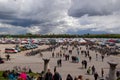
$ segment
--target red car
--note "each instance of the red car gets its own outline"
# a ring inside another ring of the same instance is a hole
[[[5,53],[17,53],[18,51],[14,48],[5,48]]]

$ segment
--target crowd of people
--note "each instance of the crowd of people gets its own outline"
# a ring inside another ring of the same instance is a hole
[[[3,77],[5,78],[9,78],[9,80],[63,80],[61,74],[55,69],[58,67],[62,67],[62,59],[65,59],[65,61],[69,61],[74,58],[73,57],[73,56],[74,55],[71,55],[76,53],[73,53],[73,50],[76,50],[77,53],[76,54],[77,56],[74,56],[78,58],[78,62],[80,61],[78,55],[79,57],[79,55],[81,55],[85,57],[84,60],[81,60],[82,69],[85,69],[87,74],[88,75],[92,75],[94,78],[94,80],[98,80],[99,77],[102,77],[103,79],[104,80],[105,75],[104,68],[101,68],[101,74],[98,74],[97,70],[96,69],[95,65],[89,66],[88,63],[92,61],[92,57],[90,53],[90,50],[93,50],[89,48],[91,48],[91,47],[87,45],[85,46],[86,48],[85,50],[81,50],[83,49],[78,45],[67,45],[69,44],[65,45],[65,48],[64,45],[58,45],[61,46],[60,49],[60,51],[56,53],[54,52],[56,48],[54,46],[53,50],[51,47],[51,51],[50,49],[52,56],[52,58],[58,58],[57,63],[57,64],[54,69],[54,73],[53,74],[49,68],[46,74],[45,72],[44,74],[43,70],[41,73],[37,73],[37,76],[36,77],[28,75],[30,74],[28,73],[32,73],[32,71],[30,68],[28,71],[24,69],[25,70],[20,71],[14,70],[11,71],[7,70],[9,71],[4,71],[3,73]],[[71,77],[73,76],[69,73],[66,77],[66,80],[91,80],[88,78],[85,79],[83,75],[79,75],[75,77]],[[101,60],[103,63],[104,61],[105,56],[104,54],[100,54],[101,56],[101,58],[98,58],[99,55],[98,54],[99,50],[97,51],[98,50],[94,50],[96,54],[95,57],[96,55],[96,59],[95,59],[96,61]],[[10,60],[10,56],[6,56],[7,60]],[[69,51],[69,48],[68,47],[72,47]],[[65,52],[68,51],[68,53]]]
[[[102,78],[100,79],[105,80],[106,75],[105,77],[105,75],[104,68],[101,68],[100,73],[102,74],[98,74],[97,70],[96,69],[95,65],[91,66],[88,65],[89,62],[91,62],[92,58],[91,53],[90,55],[90,50],[95,51],[96,55],[95,54],[96,58],[96,61],[100,61],[104,62],[104,59],[107,54],[108,57],[107,51],[105,54],[104,50],[101,51],[98,49],[99,50],[95,49],[89,49],[92,47],[89,45],[84,46],[87,48],[84,50],[83,51],[79,45],[72,45],[72,49],[70,51],[68,47],[70,46],[69,45],[66,45],[65,49],[62,45],[62,48],[61,46],[60,55],[62,50],[63,52],[63,56],[65,59],[65,60],[69,61],[71,56],[72,60],[73,60],[73,57],[74,57],[74,61],[75,59],[75,57],[78,58],[77,56],[73,56],[72,56],[73,52],[73,50],[75,50],[76,48],[77,55],[80,55],[81,52],[81,55],[84,55],[85,59],[81,61],[82,67],[82,68],[86,69],[87,72],[85,72],[89,75],[93,75],[94,79],[94,80],[98,80],[98,78]],[[67,77],[69,78],[67,79],[66,77],[66,80],[73,80],[73,79],[69,73]],[[66,51],[68,51],[68,54],[65,54]],[[89,60],[90,61],[85,60],[88,58]],[[74,80],[78,80],[76,77]],[[79,80],[84,80],[82,79],[81,79]],[[85,80],[90,80],[88,79],[87,79]],[[55,52],[54,55],[55,57]],[[58,52],[57,54],[59,54]],[[79,76],[78,78],[80,78]],[[118,76],[117,78],[119,78]]]
[[[14,70],[11,71],[9,70],[4,71],[2,75],[6,80],[63,80],[61,74],[59,72],[55,71],[54,74],[50,71],[50,70],[49,68],[46,74],[40,73],[36,73],[36,75],[32,76],[29,74],[32,72],[24,72],[26,71],[17,72]],[[78,75],[78,77],[74,77],[74,78],[70,75],[72,74],[68,74],[66,77],[66,80],[83,80],[83,76],[82,75]],[[84,79],[87,80],[91,80],[88,78]],[[96,73],[95,77],[97,75]],[[95,80],[97,80],[96,78]]]

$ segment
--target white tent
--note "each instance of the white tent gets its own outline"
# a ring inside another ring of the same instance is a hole
[[[87,41],[82,38],[79,40],[79,43],[87,43]]]

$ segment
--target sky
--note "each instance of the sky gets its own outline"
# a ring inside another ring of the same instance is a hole
[[[71,34],[87,34],[85,33],[100,34],[106,33],[119,34],[120,32],[120,0],[0,0],[0,34],[24,34],[28,33],[37,34],[66,34],[64,33]]]

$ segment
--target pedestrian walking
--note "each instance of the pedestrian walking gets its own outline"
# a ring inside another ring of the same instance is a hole
[[[96,73],[95,72],[95,68],[93,64],[92,69],[92,74]]]
[[[85,59],[84,62],[85,69],[87,69],[87,61]]]
[[[96,61],[98,61],[98,54],[96,54]]]
[[[7,61],[10,60],[10,55],[8,53],[6,56]]]
[[[94,75],[94,80],[97,80],[99,75],[98,75],[97,71]]]
[[[90,55],[89,58],[90,63],[92,58]]]
[[[60,62],[60,67],[62,67],[62,59],[60,57],[59,64]]]
[[[102,55],[101,57],[102,59],[102,63],[104,59],[104,55]]]
[[[54,53],[53,51],[52,56],[54,59]]]
[[[88,49],[87,54],[88,58],[90,56],[89,51]]]
[[[104,77],[104,71],[102,67],[101,72],[101,76]]]
[[[82,69],[84,66],[84,60],[82,60],[81,65],[82,63]]]

